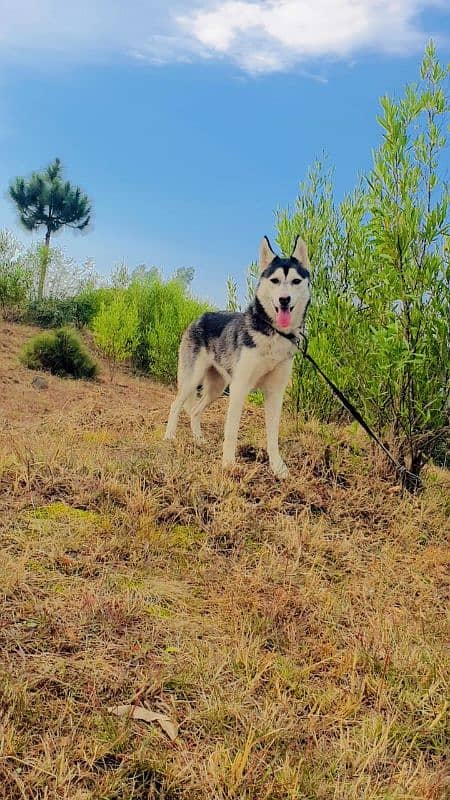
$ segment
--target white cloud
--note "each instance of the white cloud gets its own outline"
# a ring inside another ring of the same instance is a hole
[[[261,73],[285,69],[326,58],[346,58],[365,51],[404,53],[420,48],[432,31],[423,30],[421,14],[432,6],[446,7],[446,0],[198,0],[194,4],[188,0],[99,0],[80,0],[76,5],[54,0],[0,0],[0,54],[16,59],[37,56],[82,61],[95,58],[128,57],[159,63],[210,58],[228,59],[246,72]]]
[[[220,56],[230,58],[246,70],[257,72],[263,72],[287,68],[293,64],[323,57],[343,58],[364,50],[403,53],[422,46],[428,34],[420,26],[419,13],[438,3],[420,0],[261,0],[252,3],[248,0],[223,0],[222,2],[206,3],[194,12],[177,19],[184,30],[204,47]]]

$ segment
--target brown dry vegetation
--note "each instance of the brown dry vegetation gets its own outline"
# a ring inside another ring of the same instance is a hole
[[[132,797],[166,800],[434,800],[449,797],[448,652],[445,639],[448,592],[449,475],[429,467],[422,497],[402,496],[369,444],[354,427],[296,426],[285,416],[282,440],[292,477],[280,484],[269,472],[261,451],[264,441],[261,409],[248,406],[244,417],[240,466],[232,477],[221,473],[219,451],[226,398],[206,415],[207,445],[193,446],[183,422],[178,443],[169,445],[160,440],[171,397],[171,390],[121,373],[116,384],[75,382],[47,376],[48,389],[32,387],[34,375],[18,364],[17,353],[32,329],[5,324],[0,332],[1,407],[0,462],[1,591],[0,798],[125,800]],[[157,726],[111,715],[109,705],[135,703],[166,714],[180,726],[174,742]]]

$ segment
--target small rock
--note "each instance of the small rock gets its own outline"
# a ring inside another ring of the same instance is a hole
[[[47,380],[41,376],[37,376],[33,378],[32,382],[32,386],[35,388],[40,390],[47,389],[49,385]]]

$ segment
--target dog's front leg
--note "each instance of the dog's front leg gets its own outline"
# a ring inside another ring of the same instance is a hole
[[[281,457],[279,450],[279,429],[283,400],[284,392],[290,376],[292,368],[292,361],[290,360],[277,366],[273,371],[266,375],[262,383],[265,401],[265,414],[267,438],[267,450],[269,458],[270,467],[277,477],[284,478],[288,476],[288,469]]]
[[[239,426],[244,403],[247,396],[252,387],[249,383],[247,379],[235,378],[230,385],[230,396],[224,432],[223,455],[223,467],[229,467],[235,464],[235,458]]]

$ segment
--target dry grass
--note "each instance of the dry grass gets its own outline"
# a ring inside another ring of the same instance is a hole
[[[429,468],[421,498],[403,497],[384,473],[380,460],[358,431],[310,425],[299,431],[286,419],[282,440],[292,476],[285,484],[273,480],[260,453],[264,441],[261,409],[246,409],[243,440],[248,443],[235,476],[221,475],[219,453],[225,400],[206,416],[208,444],[200,449],[190,442],[185,424],[175,447],[160,441],[171,393],[163,387],[120,374],[117,385],[64,381],[48,376],[48,389],[34,389],[31,374],[17,363],[17,353],[28,329],[4,325],[0,332],[0,363],[5,421],[0,434],[1,621],[0,626],[0,799],[125,800],[132,797],[168,800],[434,800],[449,797],[448,652],[445,639],[449,567],[449,474]],[[133,702],[167,714],[179,724],[179,737],[172,743],[159,727],[109,714],[108,706]]]

